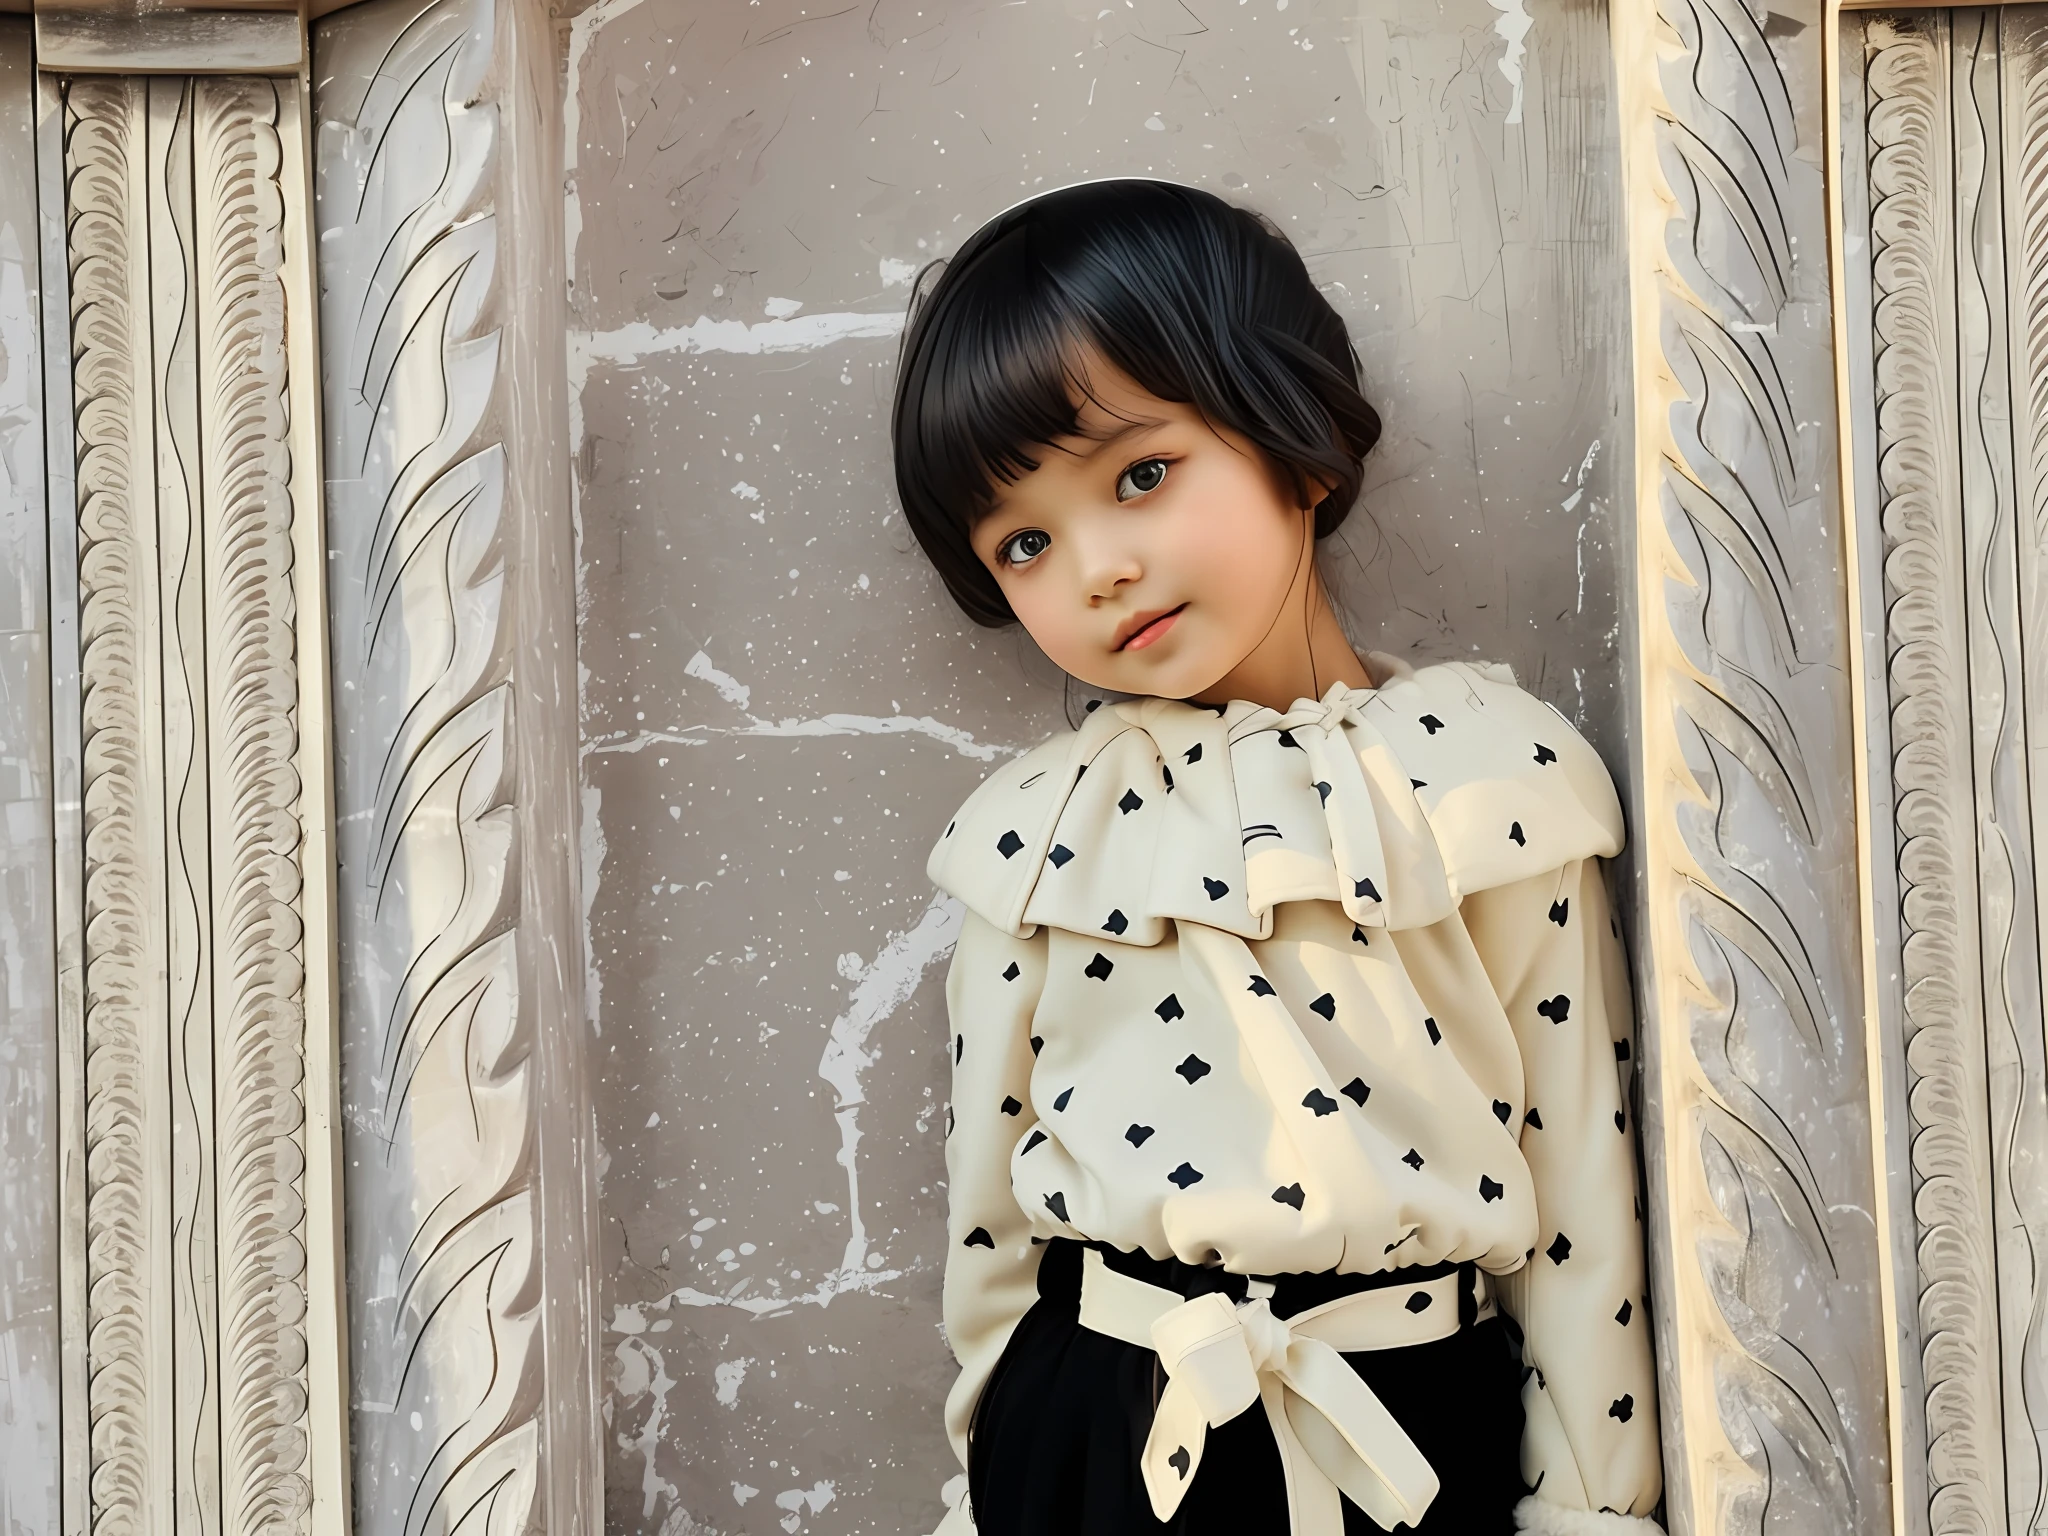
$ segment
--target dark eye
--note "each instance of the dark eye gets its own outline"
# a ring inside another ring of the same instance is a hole
[[[1127,468],[1120,477],[1116,489],[1118,501],[1126,501],[1154,490],[1163,482],[1167,468],[1165,460],[1156,458],[1142,461]]]
[[[1013,567],[1026,565],[1043,553],[1050,545],[1050,536],[1041,530],[1032,529],[1022,531],[1009,537],[999,546],[998,554],[1003,563]]]

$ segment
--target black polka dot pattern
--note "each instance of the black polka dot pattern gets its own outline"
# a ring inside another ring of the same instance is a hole
[[[1168,1456],[1168,1461],[1182,1481],[1188,1477],[1191,1464],[1191,1457],[1186,1447],[1181,1446]]]
[[[1366,767],[1369,807],[1332,727],[1309,710],[1246,731],[1244,703],[1174,721],[1171,702],[1099,712],[1081,737],[1104,771],[1083,783],[1065,747],[1033,758],[1047,766],[1030,798],[982,798],[933,857],[971,890],[940,882],[970,909],[955,972],[972,1007],[959,1012],[954,1043],[959,1130],[947,1143],[957,1257],[977,1284],[1027,1251],[1016,1205],[1046,1243],[1054,1232],[1154,1251],[1181,1193],[1241,1225],[1213,1240],[1241,1245],[1244,1270],[1279,1268],[1305,1237],[1340,1239],[1355,1258],[1382,1246],[1387,1267],[1485,1250],[1506,1264],[1521,1243],[1546,1337],[1528,1340],[1558,1372],[1568,1440],[1600,1458],[1581,1469],[1587,1507],[1646,1508],[1628,1479],[1656,1430],[1637,1292],[1647,1295],[1619,1181],[1634,1159],[1628,1089],[1634,1046],[1606,1016],[1618,929],[1583,844],[1620,835],[1586,789],[1599,770],[1564,723],[1532,700],[1501,710],[1505,675],[1478,666],[1417,688],[1405,670],[1356,707],[1395,761]],[[1423,975],[1401,926],[1472,921],[1470,945]],[[1383,1299],[1430,1319],[1453,1310],[1450,1294],[1404,1287]],[[1413,860],[1401,839],[1427,824],[1444,858]],[[1501,1001],[1514,1027],[1497,1045],[1522,1052],[1521,1068],[1494,1059]],[[1390,824],[1379,783],[1395,793],[1405,777],[1414,793]],[[1147,805],[1201,768],[1175,805]],[[1380,816],[1385,864],[1359,814]],[[1490,980],[1510,973],[1531,979],[1508,994]],[[1143,809],[1197,818],[1168,829]],[[1610,1043],[1623,1091],[1600,1069]],[[1532,1483],[1572,1468],[1531,1465]],[[1060,1032],[1051,1053],[1031,1026]],[[997,770],[1006,795],[1023,774]],[[1520,1146],[1492,1138],[1483,1115]],[[1013,1050],[1028,1035],[1036,1063]]]

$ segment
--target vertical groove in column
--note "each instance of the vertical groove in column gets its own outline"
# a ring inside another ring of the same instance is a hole
[[[2027,1288],[2004,1313],[2015,1321],[2005,1348],[2015,1386],[2008,1394],[2008,1463],[2024,1457],[2027,1487],[2009,1475],[2008,1507],[2038,1530],[2048,1523],[2048,1379],[2040,1365],[2048,1356],[2048,1275],[2042,1258],[2048,1247],[2048,1050],[2040,1029],[2040,995],[2048,962],[2048,765],[2041,761],[2041,743],[2048,738],[2048,13],[2030,6],[2000,9],[1998,19],[2004,204],[2005,385],[2010,403],[2014,572],[2018,603],[2016,700],[2027,747],[2011,764],[2014,782],[2008,835],[2025,837],[2031,868],[2023,873],[2022,901],[2029,904],[2014,934],[2013,963],[2025,967],[2033,992],[2028,1038],[2030,1072],[2017,1097],[2009,1181],[2023,1230],[2012,1235],[2013,1246],[2024,1253]]]

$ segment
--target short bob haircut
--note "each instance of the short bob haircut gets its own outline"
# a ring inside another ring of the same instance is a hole
[[[903,345],[893,419],[895,474],[908,523],[961,609],[977,623],[994,628],[1016,617],[970,542],[971,529],[993,508],[999,488],[1038,467],[1034,450],[1076,431],[1080,403],[1075,354],[1090,347],[1157,398],[1193,405],[1209,423],[1242,433],[1305,503],[1314,484],[1334,487],[1314,507],[1314,534],[1319,540],[1340,525],[1358,497],[1363,459],[1379,438],[1380,418],[1360,392],[1359,364],[1342,321],[1314,284],[1297,250],[1272,223],[1204,191],[1170,182],[1137,178],[1094,181],[1041,194],[999,215],[973,234],[953,257],[921,272]]]

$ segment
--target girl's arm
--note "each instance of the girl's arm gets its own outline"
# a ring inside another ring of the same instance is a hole
[[[1518,1528],[1546,1536],[1652,1534],[1662,1482],[1651,1333],[1644,1307],[1645,1277],[1635,1142],[1625,1086],[1632,1069],[1632,1010],[1625,963],[1598,862],[1588,857],[1541,876],[1474,893],[1463,902],[1466,920],[1519,1040],[1525,1071],[1525,1119],[1520,1141],[1537,1193],[1539,1231],[1526,1267],[1501,1281],[1501,1301],[1523,1330],[1525,1428],[1522,1472],[1536,1492],[1517,1509]]]
[[[1029,938],[1015,938],[968,910],[946,982],[953,1066],[946,1158],[949,1183],[948,1247],[943,1290],[943,1316],[948,1341],[963,1370],[947,1398],[945,1421],[956,1454],[966,1466],[967,1432],[974,1407],[1017,1322],[1035,1299],[1040,1247],[1031,1242],[1029,1223],[1011,1193],[1010,1156],[1024,1125],[1035,1118],[1029,1111],[1032,1018],[1044,983],[1047,936],[1042,926]]]

